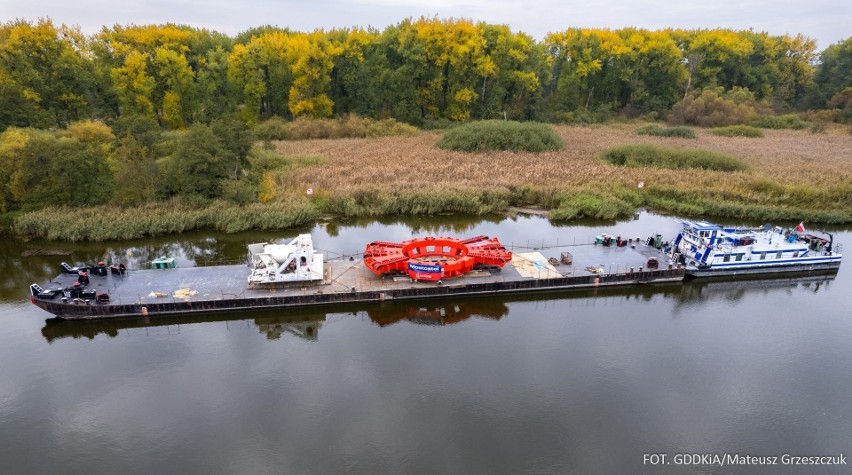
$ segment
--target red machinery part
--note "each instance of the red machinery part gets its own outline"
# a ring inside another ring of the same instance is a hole
[[[460,276],[470,271],[477,265],[484,265],[502,267],[512,259],[512,253],[504,248],[497,238],[489,238],[484,235],[464,240],[454,238],[438,237],[417,238],[398,243],[376,241],[367,245],[364,254],[364,263],[370,270],[379,275],[394,273],[408,274],[414,280],[434,281]]]

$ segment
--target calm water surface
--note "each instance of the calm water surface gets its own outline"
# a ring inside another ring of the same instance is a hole
[[[62,260],[92,262],[112,255],[138,264],[165,253],[204,265],[243,256],[245,243],[281,239],[294,233],[223,235],[201,233],[123,243],[80,244],[2,241],[0,302],[0,471],[7,473],[509,473],[850,473],[847,467],[653,467],[643,464],[644,453],[731,453],[775,456],[852,454],[852,275],[848,261],[837,275],[796,280],[720,281],[628,289],[368,305],[304,310],[82,324],[45,322],[50,316],[28,303],[27,284],[54,277]],[[644,237],[657,230],[672,238],[680,225],[672,218],[644,214],[639,220],[559,227],[536,217],[486,221],[455,217],[322,225],[311,230],[317,247],[331,254],[359,254],[365,243],[379,239],[397,242],[415,235],[499,236],[504,243],[528,248],[586,242],[600,232]],[[23,251],[49,248],[73,251],[69,257],[22,257]],[[838,229],[835,239],[852,247],[852,231]],[[543,255],[558,255],[560,249],[542,249]]]

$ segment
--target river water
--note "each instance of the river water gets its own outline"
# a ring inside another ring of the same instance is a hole
[[[601,232],[644,237],[656,231],[672,238],[680,226],[674,218],[644,213],[638,220],[558,226],[540,217],[494,218],[441,217],[325,224],[288,233],[223,235],[198,233],[120,243],[70,244],[3,239],[0,300],[0,462],[2,473],[579,473],[849,473],[849,467],[675,465],[675,454],[732,454],[775,457],[852,454],[852,273],[847,262],[835,276],[747,281],[717,281],[621,289],[335,307],[293,311],[235,313],[210,317],[76,324],[45,321],[50,316],[29,303],[27,285],[57,275],[59,262],[93,262],[109,257],[140,265],[164,253],[203,265],[243,257],[247,242],[271,241],[310,231],[317,247],[331,256],[357,254],[372,240],[401,241],[414,235],[495,236],[514,248],[539,248],[547,256],[560,254],[557,245],[586,243]],[[70,256],[22,257],[22,252],[47,249],[72,251]],[[669,465],[645,465],[645,454],[666,453]],[[852,231],[835,229],[835,240],[852,246]]]

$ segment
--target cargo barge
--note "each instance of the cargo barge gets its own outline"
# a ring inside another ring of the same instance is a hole
[[[477,261],[465,273],[442,278],[432,273],[452,268],[454,258],[445,256],[407,263],[407,272],[381,273],[382,266],[405,257],[388,255],[384,261],[377,255],[376,244],[393,251],[393,243],[370,243],[363,258],[327,259],[313,251],[309,238],[304,235],[293,240],[290,245],[251,244],[248,265],[172,268],[170,259],[160,259],[155,266],[163,269],[128,270],[119,265],[103,264],[74,268],[63,263],[63,272],[49,283],[31,286],[32,303],[64,320],[84,320],[303,307],[338,304],[471,296],[680,282],[684,278],[685,268],[670,261],[661,248],[659,237],[645,241],[602,236],[598,244],[566,246],[559,256],[546,257],[539,251],[511,253],[483,237],[462,241],[453,248],[446,238],[439,238],[437,251],[449,249],[461,261],[469,256]],[[416,246],[407,245],[408,251],[423,254],[437,247],[424,241]],[[468,242],[471,249],[461,249]]]

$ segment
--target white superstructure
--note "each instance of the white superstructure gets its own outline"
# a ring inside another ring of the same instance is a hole
[[[672,243],[670,251],[673,258],[687,266],[687,274],[694,276],[709,276],[732,275],[739,273],[763,273],[833,269],[839,267],[842,258],[840,246],[835,245],[830,234],[825,238],[805,233],[803,228],[785,229],[768,225],[761,228],[727,228],[703,221],[682,221],[683,229]]]
[[[248,279],[248,285],[285,283],[292,282],[308,282],[322,280],[324,263],[322,254],[314,251],[311,236],[307,234],[300,234],[287,244],[278,244],[258,243],[249,245],[251,273]]]

